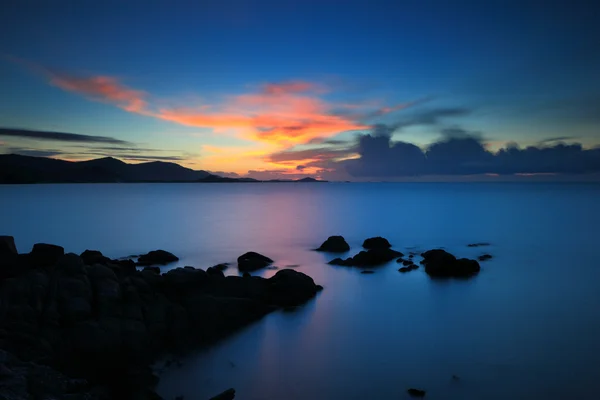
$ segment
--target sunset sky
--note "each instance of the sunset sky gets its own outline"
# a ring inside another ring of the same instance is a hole
[[[232,0],[202,1],[47,1],[13,0],[3,3],[0,15],[0,129],[0,152],[78,160],[111,156],[130,162],[149,160],[173,161],[190,168],[262,178],[315,176],[345,179],[372,174],[384,176],[403,154],[395,142],[410,143],[425,151],[442,143],[472,139],[492,154],[508,146],[547,148],[564,142],[570,150],[585,153],[592,170],[600,141],[600,30],[595,2],[481,1],[256,1]],[[366,141],[383,137],[383,149],[370,155]],[[386,157],[390,164],[366,165],[370,156],[377,161]],[[420,173],[399,167],[396,174]]]

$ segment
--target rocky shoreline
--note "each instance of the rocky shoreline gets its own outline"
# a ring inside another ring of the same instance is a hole
[[[18,254],[13,237],[0,235],[0,398],[15,400],[42,399],[90,400],[127,399],[161,399],[153,390],[158,380],[149,367],[158,358],[167,354],[184,354],[190,350],[207,346],[277,309],[299,306],[312,298],[322,289],[309,276],[290,269],[280,270],[269,279],[249,275],[225,277],[220,268],[198,269],[190,267],[173,269],[161,275],[159,268],[149,266],[140,271],[133,260],[111,260],[98,251],[88,250],[80,255],[64,253],[63,247],[37,243],[29,254]],[[155,265],[173,261],[177,258],[168,252],[155,251],[140,257],[139,265]],[[261,262],[256,253],[244,255],[243,262],[251,270]],[[233,398],[234,390],[227,390],[216,398]]]

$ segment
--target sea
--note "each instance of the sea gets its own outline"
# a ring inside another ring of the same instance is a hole
[[[293,268],[307,274],[325,288],[315,299],[293,312],[277,311],[214,345],[159,368],[160,376],[158,391],[164,398],[207,399],[231,387],[236,389],[236,400],[408,399],[407,388],[427,390],[426,399],[600,399],[600,184],[588,183],[235,183],[227,184],[106,184],[0,185],[0,235],[13,235],[20,252],[27,252],[38,242],[58,244],[74,254],[93,248],[114,259],[162,248],[179,256],[181,261],[161,268],[165,271],[182,266],[205,268],[224,262],[232,263],[225,273],[237,276],[236,257],[250,250],[272,257],[278,269]],[[433,280],[421,269],[401,274],[395,261],[377,268],[373,275],[360,274],[361,269],[327,265],[336,255],[312,251],[330,235],[343,235],[352,248],[345,257],[360,252],[363,239],[382,235],[403,253],[442,248],[460,257],[474,258],[486,252],[493,256],[476,276],[467,280]],[[485,247],[467,247],[480,241],[491,244]],[[267,278],[277,270],[256,271]]]

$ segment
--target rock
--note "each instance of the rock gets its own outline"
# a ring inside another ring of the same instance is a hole
[[[248,252],[238,257],[237,263],[238,261],[238,270],[243,272],[248,270],[248,272],[257,270],[265,267],[273,263],[273,260],[265,256],[255,252]]]
[[[492,255],[488,254],[484,254],[478,257],[479,262],[480,261],[485,261],[489,260],[493,258]]]
[[[116,260],[116,259],[110,262],[114,268],[112,268],[121,275],[130,275],[135,273],[136,271],[136,264],[133,260],[129,259]]]
[[[94,250],[85,250],[80,256],[85,264],[87,265],[102,264],[106,264],[111,262],[110,258],[104,256],[100,251]]]
[[[143,268],[143,272],[147,272],[146,271],[161,275],[160,274],[161,272],[161,271],[159,267],[153,266],[148,266]]]
[[[42,243],[34,244],[33,248],[30,254],[30,259],[34,265],[39,266],[51,266],[55,264],[64,254],[64,248],[60,246]]]
[[[315,284],[312,278],[300,272],[290,269],[283,269],[278,271],[275,275],[267,280],[269,284],[268,291],[268,298],[270,303],[280,306],[296,306],[304,303],[308,300],[315,296],[319,289]]]
[[[409,260],[410,259],[414,258],[414,254],[409,254],[408,258],[409,256]]]
[[[364,241],[363,244],[363,248],[368,249],[388,249],[392,247],[388,240],[382,237],[372,237],[374,238],[369,238]]]
[[[350,251],[350,247],[343,237],[344,236],[330,236],[320,247],[315,250],[320,251],[338,253]]]
[[[407,267],[402,267],[397,271],[404,273],[411,271],[411,268]]]
[[[229,264],[227,263],[221,263],[211,267],[217,269],[221,271],[223,271],[227,269]]]
[[[434,249],[422,253],[423,259],[422,263],[425,265],[425,270],[427,274],[433,277],[468,277],[477,274],[480,270],[479,263],[475,260],[465,259],[467,258],[458,259],[453,255],[441,249]]]
[[[178,261],[180,259],[173,254],[163,250],[156,250],[140,256],[138,260],[137,265],[143,266],[154,265],[163,265]]]
[[[418,389],[411,388],[407,390],[407,393],[412,397],[422,398],[425,397],[426,393],[426,391]]]
[[[363,274],[372,274],[375,272],[372,270],[364,270],[359,273]]]
[[[353,257],[343,260],[340,257],[330,261],[328,264],[333,265],[364,267],[371,267],[381,265],[403,255],[402,253],[388,248],[389,249],[371,249],[366,251],[362,251]]]
[[[243,278],[250,278],[251,276],[251,274],[247,272],[244,272],[243,274]]]
[[[466,245],[469,247],[476,247],[489,246],[490,244],[491,243],[481,242],[479,243],[473,243]]]
[[[209,267],[206,272],[208,276],[224,277],[224,274],[222,270],[215,267]]]
[[[232,388],[229,389],[209,399],[210,400],[233,400],[235,397],[235,390]]]
[[[408,260],[398,259],[397,261],[398,263],[402,263],[405,267],[406,266],[414,265],[414,262],[412,260]]]
[[[18,255],[18,253],[15,245],[14,238],[11,236],[0,236],[0,257],[3,257],[7,255]]]
[[[84,262],[80,257],[73,253],[68,253],[63,256],[59,258],[56,264],[65,274],[70,275],[76,275],[85,273],[85,267]]]

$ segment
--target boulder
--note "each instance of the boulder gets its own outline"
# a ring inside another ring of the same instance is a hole
[[[328,262],[329,265],[331,265],[348,266],[350,266],[346,264],[346,261],[340,258],[336,258]]]
[[[485,261],[489,260],[493,258],[492,255],[488,254],[484,254],[478,257],[479,262],[480,261]]]
[[[224,277],[224,274],[222,270],[215,267],[210,267],[206,270],[206,274],[209,276],[222,277]]]
[[[85,268],[84,262],[81,257],[73,253],[68,253],[63,256],[59,258],[56,264],[59,269],[64,273],[68,275],[76,275],[85,273]]]
[[[401,258],[397,260],[397,262],[403,264],[405,266],[409,266],[414,264],[415,263],[411,260],[405,260]]]
[[[458,259],[453,255],[441,249],[434,249],[422,253],[423,260],[422,262],[425,266],[425,270],[427,274],[433,277],[468,277],[477,274],[480,270],[480,266],[477,261],[464,258]]]
[[[14,238],[15,237],[9,236],[0,236],[0,257],[2,257],[8,255],[17,255],[18,253],[15,245]]]
[[[421,398],[425,397],[426,393],[426,391],[418,389],[412,388],[411,388],[407,390],[407,393],[412,397]]]
[[[320,251],[336,253],[346,252],[350,250],[350,247],[343,237],[344,236],[330,236],[320,247],[315,250]]]
[[[399,272],[404,273],[412,271],[417,269],[420,267],[417,265],[413,264],[408,266],[402,267],[398,270]]]
[[[180,259],[171,253],[163,250],[156,250],[140,256],[138,260],[137,265],[141,266],[158,265],[163,265],[178,261]]]
[[[102,264],[106,264],[112,262],[109,258],[104,256],[100,251],[94,250],[85,250],[80,256],[85,264],[87,265]]]
[[[237,258],[238,266],[238,270],[243,272],[246,271],[254,271],[265,267],[273,263],[273,260],[265,256],[255,252],[248,252]]]
[[[227,269],[229,264],[227,263],[221,263],[214,266],[212,267],[221,271],[223,271]]]
[[[33,248],[30,254],[30,261],[36,266],[51,266],[55,264],[64,254],[64,248],[60,246],[49,244],[42,243],[34,244]]]
[[[392,247],[388,240],[382,237],[374,237],[366,239],[363,243],[363,248],[368,249],[388,249]]]
[[[281,269],[274,276],[268,279],[269,284],[268,289],[268,298],[270,303],[279,306],[296,306],[302,304],[316,295],[320,288],[314,282],[312,278],[300,272],[290,269]]]
[[[233,400],[235,397],[235,390],[232,388],[229,389],[209,399],[210,400]]]
[[[372,274],[375,272],[372,270],[364,270],[359,273],[363,274]]]
[[[469,247],[477,247],[488,246],[491,244],[489,243],[484,242],[480,242],[478,243],[473,243],[466,245]]]
[[[130,275],[136,273],[136,264],[133,260],[129,259],[124,259],[120,260],[112,260],[110,263],[114,271],[121,275]]]
[[[328,264],[333,265],[364,267],[370,267],[382,265],[396,258],[403,256],[402,253],[388,248],[386,249],[382,248],[380,249],[372,249],[360,252],[353,257],[343,260],[339,258],[330,261]]]
[[[159,267],[153,266],[146,266],[148,267],[144,267],[143,272],[147,272],[146,271],[161,275],[160,274],[161,272],[161,271]]]

